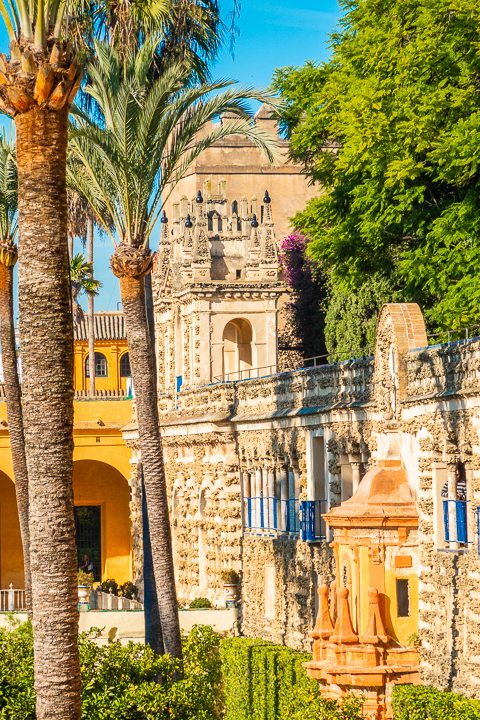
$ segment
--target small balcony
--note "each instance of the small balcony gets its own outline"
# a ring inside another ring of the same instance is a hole
[[[268,536],[284,536],[301,537],[302,541],[313,542],[318,542],[326,540],[326,528],[322,516],[326,511],[326,500],[310,501],[301,501],[297,499],[283,500],[261,496],[245,498],[244,528],[245,534]]]

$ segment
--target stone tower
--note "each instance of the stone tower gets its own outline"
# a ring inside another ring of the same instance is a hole
[[[214,188],[222,181],[227,183],[230,197],[241,198],[244,194],[250,198],[258,193],[258,216],[261,221],[262,205],[261,199],[267,187],[272,198],[277,238],[279,245],[292,230],[289,220],[297,212],[303,210],[308,200],[317,194],[319,188],[309,184],[300,166],[292,162],[288,155],[289,144],[286,139],[279,138],[279,131],[277,121],[271,117],[270,111],[263,104],[255,115],[255,123],[277,138],[284,153],[284,160],[276,165],[271,167],[263,152],[244,136],[232,136],[219,141],[200,155],[174,190],[165,205],[167,217],[171,219],[173,205],[179,202],[182,196],[190,198],[196,196],[198,190],[203,188],[206,181]],[[221,124],[228,123],[231,118],[224,114],[220,119]],[[212,130],[212,124],[203,129],[203,135]]]
[[[260,204],[256,196],[227,200],[226,181],[219,182],[217,194],[213,194],[208,179],[191,199],[184,196],[171,205],[171,216],[163,215],[161,236],[153,277],[159,398],[161,411],[174,410],[179,389],[211,384],[221,377],[228,381],[271,374],[277,371],[277,315],[279,299],[285,291],[278,272],[278,252],[273,223],[270,196],[264,189],[257,189],[263,206],[262,221],[257,220]]]

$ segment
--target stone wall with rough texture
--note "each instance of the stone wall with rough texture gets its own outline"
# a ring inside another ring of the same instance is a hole
[[[316,499],[312,440],[322,436],[326,511],[348,498],[366,471],[384,457],[387,434],[393,430],[399,434],[402,459],[419,514],[419,634],[423,681],[439,688],[452,688],[473,697],[480,697],[480,567],[475,511],[480,505],[480,343],[479,339],[428,348],[413,347],[422,334],[417,315],[409,310],[413,332],[405,353],[397,342],[395,322],[389,324],[388,305],[379,322],[375,360],[367,358],[248,380],[182,388],[164,409],[162,419],[169,499],[171,505],[179,596],[188,600],[204,593],[219,605],[223,602],[221,571],[232,567],[240,572],[242,597],[242,629],[245,635],[263,638],[304,650],[310,647],[309,633],[314,623],[316,586],[330,582],[335,573],[328,541],[304,543],[298,536],[277,530],[246,527],[247,498],[260,488],[265,497],[280,496],[285,483],[298,501]],[[456,548],[445,541],[441,489],[450,482],[458,463],[464,463],[467,483],[469,546]]]

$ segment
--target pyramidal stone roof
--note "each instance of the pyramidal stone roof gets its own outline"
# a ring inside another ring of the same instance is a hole
[[[95,322],[95,340],[126,340],[126,332],[123,314],[122,312],[100,312],[95,314],[94,318]],[[74,337],[76,341],[88,341],[89,324],[88,317],[85,313],[84,320],[74,326]]]

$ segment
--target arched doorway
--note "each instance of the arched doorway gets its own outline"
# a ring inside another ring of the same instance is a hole
[[[96,582],[113,577],[119,584],[132,580],[132,545],[129,503],[130,499],[130,491],[127,480],[119,471],[106,463],[87,459],[75,461],[73,479],[78,561],[86,553],[92,563]]]
[[[251,325],[246,319],[239,318],[228,322],[224,329],[223,336],[224,347],[223,350],[223,374],[230,380],[235,380],[249,377],[247,372],[241,372],[252,368],[252,346],[253,334]]]
[[[15,589],[24,589],[23,554],[14,483],[12,479],[0,470],[0,588],[5,589],[12,584]]]

